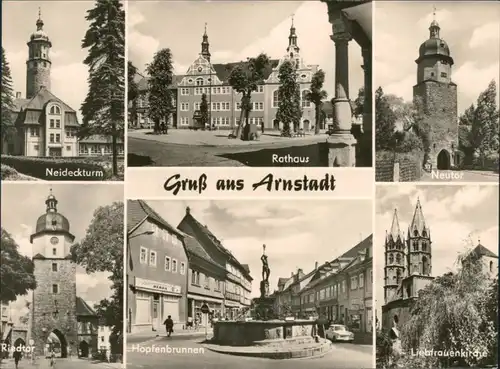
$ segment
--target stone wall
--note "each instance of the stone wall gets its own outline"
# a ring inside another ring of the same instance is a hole
[[[376,181],[379,182],[392,182],[396,181],[403,182],[419,181],[423,174],[422,168],[424,153],[417,151],[403,154],[386,151],[376,151],[375,171]]]
[[[44,67],[43,64],[39,64],[34,67],[28,68],[27,73],[26,90],[27,98],[29,99],[37,94],[41,87],[46,87],[50,92],[51,88],[51,84],[50,73],[51,66],[50,62],[44,61],[38,61],[34,63],[46,63]]]
[[[429,128],[430,150],[430,157],[433,168],[437,168],[437,156],[443,149],[450,153],[458,148],[458,124],[457,101],[457,86],[453,83],[448,84],[435,81],[426,81],[414,86],[414,96],[420,99],[422,104],[422,112],[424,119],[424,124]]]
[[[220,344],[234,346],[246,346],[255,345],[267,340],[276,340],[295,339],[303,337],[312,337],[313,327],[316,323],[308,320],[293,321],[274,320],[270,321],[221,321],[215,323],[214,332],[214,341]]]
[[[71,347],[71,352],[77,352],[78,339],[77,334],[76,299],[76,265],[69,260],[65,259],[34,259],[35,266],[34,273],[37,283],[37,287],[33,293],[32,324],[32,338],[34,341],[37,355],[42,354],[48,337],[50,333],[57,330],[57,334],[65,340],[67,345]],[[58,284],[59,291],[56,295],[52,293],[52,284]],[[58,264],[58,271],[53,273],[52,268],[53,262]],[[54,314],[57,309],[57,315]]]
[[[398,326],[400,330],[410,318],[410,312],[413,302],[411,299],[402,299],[400,300],[392,301],[382,307],[382,331],[388,331],[393,327],[394,317],[397,316],[398,320]]]

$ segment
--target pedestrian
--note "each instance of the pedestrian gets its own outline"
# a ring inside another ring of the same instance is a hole
[[[21,346],[18,346],[14,352],[13,356],[15,361],[15,368],[17,369],[18,367],[19,361],[21,360],[22,354],[21,350]]]
[[[50,350],[50,365],[51,367],[55,367],[55,352],[53,346]]]
[[[173,332],[173,327],[174,323],[169,314],[166,320],[165,320],[163,324],[164,324],[166,328],[167,336],[170,337]]]

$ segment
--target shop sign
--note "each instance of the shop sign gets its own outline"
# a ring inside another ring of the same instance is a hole
[[[136,277],[135,280],[135,288],[139,289],[144,290],[166,294],[181,294],[181,286],[173,285],[156,281],[144,279]]]

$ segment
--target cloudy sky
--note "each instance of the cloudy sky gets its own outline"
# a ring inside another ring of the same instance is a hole
[[[254,279],[252,289],[253,295],[258,295],[262,267],[260,259],[262,252],[262,245],[266,243],[266,253],[269,257],[270,270],[270,290],[276,289],[278,277],[288,277],[300,267],[306,273],[312,271],[317,260],[320,264],[343,254],[372,233],[372,202],[367,200],[303,201],[250,201],[147,201],[172,226],[177,226],[184,216],[186,206],[191,207],[191,214],[202,224],[206,225],[222,242],[225,247],[232,252],[241,263],[248,264]]]
[[[335,48],[330,36],[332,32],[331,25],[328,21],[327,5],[318,1],[266,1],[260,2],[242,1],[128,1],[128,39],[129,59],[142,71],[151,60],[155,52],[162,48],[170,48],[173,54],[176,74],[183,74],[200,53],[204,24],[208,24],[208,33],[213,63],[237,62],[264,52],[274,58],[281,58],[286,52],[292,13],[298,37],[298,44],[306,64],[318,64],[326,73],[325,88],[332,99],[334,92]],[[350,79],[351,94],[357,97],[357,92],[363,81],[361,49],[353,40],[350,44],[349,53],[351,70]]]
[[[429,36],[429,26],[433,18],[433,6],[436,6],[436,18],[441,28],[440,35],[448,44],[455,63],[452,72],[452,79],[458,86],[458,111],[460,115],[471,103],[475,103],[480,93],[485,90],[491,80],[495,79],[499,88],[500,22],[500,7],[493,2],[467,2],[463,1],[451,2],[376,2],[374,14],[375,26],[374,47],[375,85],[383,87],[384,92],[398,95],[410,102],[412,98],[412,88],[416,83],[418,48]]]
[[[376,194],[375,241],[375,256],[377,265],[375,279],[377,285],[376,289],[377,301],[377,313],[380,314],[383,303],[384,263],[384,243],[386,231],[390,231],[395,207],[397,208],[401,231],[406,235],[408,227],[412,220],[417,199],[420,199],[424,217],[427,225],[430,229],[432,245],[432,273],[434,277],[439,276],[447,272],[456,270],[456,262],[458,255],[466,250],[471,245],[475,247],[480,239],[481,244],[497,254],[498,240],[498,187],[491,185],[476,186],[472,185],[462,186],[449,185],[421,186],[398,184],[400,185],[377,186]]]
[[[51,56],[52,60],[51,79],[51,88],[52,92],[71,107],[78,112],[80,124],[81,122],[80,107],[86,96],[88,89],[87,84],[88,68],[82,63],[87,54],[87,50],[81,49],[81,42],[89,25],[85,19],[86,11],[94,7],[94,1],[2,1],[2,45],[5,50],[7,59],[10,65],[15,91],[21,92],[23,99],[26,95],[26,61],[28,57],[28,48],[27,43],[31,34],[35,31],[40,7],[45,30],[52,43]]]
[[[38,217],[46,212],[45,201],[50,192],[51,186],[54,195],[58,201],[57,210],[69,220],[71,233],[75,236],[75,242],[80,242],[85,235],[87,228],[92,220],[94,211],[100,206],[110,204],[115,201],[123,201],[123,186],[118,184],[54,184],[50,186],[45,184],[7,184],[3,183],[1,187],[1,211],[2,227],[10,233],[19,246],[20,253],[32,257],[32,245],[30,241],[30,235],[34,233]],[[96,273],[91,275],[87,274],[83,268],[77,266],[77,295],[81,297],[92,306],[102,299],[110,296],[111,292],[107,273]],[[25,306],[25,301],[32,298],[29,296],[21,296],[12,306],[13,320],[17,317],[14,313]]]

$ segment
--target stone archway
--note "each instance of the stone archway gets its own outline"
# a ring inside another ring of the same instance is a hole
[[[305,132],[306,130],[306,132],[310,130],[311,129],[311,125],[309,120],[307,119],[306,118],[303,122],[303,128]]]
[[[68,355],[67,351],[68,349],[68,344],[66,339],[62,332],[57,329],[54,329],[51,333],[47,339],[47,343],[49,346],[49,350],[54,350],[56,355],[60,354],[61,359],[62,358],[66,358]]]
[[[440,170],[447,170],[451,169],[451,159],[450,155],[448,151],[444,149],[443,149],[438,153],[437,158],[437,169]]]
[[[13,346],[15,347],[24,346],[26,345],[25,341],[21,338],[17,338],[16,341],[15,341]]]
[[[85,341],[81,341],[79,345],[79,357],[88,358],[89,354],[89,344]]]

